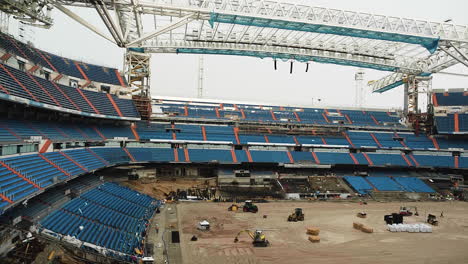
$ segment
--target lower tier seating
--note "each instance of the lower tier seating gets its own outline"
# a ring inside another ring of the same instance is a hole
[[[344,176],[343,178],[352,186],[354,190],[361,194],[366,194],[372,191],[396,191],[426,193],[431,193],[436,192],[422,181],[418,178],[414,177],[388,177],[384,176],[376,177]]]
[[[44,228],[64,236],[73,236],[78,240],[126,254],[125,260],[130,259],[130,256],[140,256],[143,249],[143,241],[146,235],[149,221],[159,203],[154,199],[146,195],[127,188],[114,183],[105,183],[95,188],[68,202],[59,209],[54,211],[47,217],[40,222],[40,227]]]
[[[352,153],[318,151],[314,152],[305,151],[255,150],[211,149],[201,148],[177,149],[157,147],[130,147],[126,148],[114,147],[93,147],[59,151],[40,154],[19,155],[0,159],[0,210],[33,195],[60,182],[106,167],[133,162],[182,162],[205,163],[217,162],[222,163],[241,163],[245,162],[264,163],[282,163],[336,165],[360,165],[400,167],[407,167],[468,168],[468,157],[437,156],[423,155],[404,155],[384,153]],[[400,176],[399,174],[363,178],[344,178],[351,184],[356,186],[356,190],[361,193],[374,189],[385,191],[415,191],[420,192],[428,190],[421,184],[387,177],[387,176]],[[409,189],[408,185],[414,186]]]

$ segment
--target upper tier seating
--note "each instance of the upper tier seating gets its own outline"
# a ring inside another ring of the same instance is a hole
[[[65,141],[101,141],[105,139],[111,139],[115,137],[126,137],[130,139],[135,139],[130,127],[126,126],[100,125],[91,125],[78,123],[64,122],[37,121],[27,120],[4,119],[0,118],[0,143],[20,143],[24,140],[30,139],[31,136],[41,136],[45,139],[49,139],[56,142]]]
[[[468,93],[464,92],[451,92],[439,93],[437,92],[433,94],[433,102],[434,106],[468,106]]]
[[[35,106],[48,108],[44,104],[54,107],[58,107],[81,112],[84,114],[99,115],[104,115],[110,118],[115,118],[119,116],[116,110],[106,94],[100,92],[96,92],[70,87],[37,77],[4,64],[0,64],[0,93],[27,99],[35,103]],[[123,117],[139,118],[139,114],[132,100],[126,99],[122,99],[112,96]]]
[[[154,106],[162,108],[162,112],[174,116],[192,118],[217,119],[232,119],[233,117],[240,120],[260,122],[285,122],[311,124],[330,125],[334,125],[341,124],[359,126],[375,126],[380,127],[384,126],[391,127],[402,127],[399,123],[400,119],[396,113],[373,111],[347,110],[335,110],[311,108],[298,108],[269,106],[243,105],[236,105],[236,107],[225,105],[213,106],[213,104],[198,105],[190,104],[195,102],[176,102],[166,101],[163,103]]]
[[[91,125],[78,123],[5,119],[0,118],[0,143],[19,143],[33,136],[41,136],[45,139],[49,139],[56,142],[71,141],[100,141],[117,137],[126,137],[134,141],[135,137],[130,125]],[[389,148],[436,149],[433,141],[428,137],[424,135],[417,136],[409,133],[402,133],[355,131],[348,131],[345,135],[335,136],[282,135],[257,132],[249,132],[249,134],[238,132],[239,144],[258,143],[273,143],[327,145],[333,145],[361,147]],[[137,122],[136,132],[141,140],[148,140],[152,139],[161,140],[191,140],[204,141],[206,136],[206,141],[222,141],[238,144],[233,126],[197,125],[184,125],[174,124],[174,131],[170,124]],[[456,148],[468,149],[468,141],[461,139],[448,139],[439,137],[435,141],[441,149]],[[347,133],[349,141],[344,137]]]
[[[153,139],[168,139],[166,140],[172,139],[172,131],[168,131],[172,127],[170,126],[171,125],[151,123],[139,122],[137,124],[137,128],[136,130],[139,135],[140,139],[146,140]]]
[[[229,150],[219,149],[213,149],[206,151],[208,150],[202,149],[190,149],[188,150],[190,161],[193,162],[210,162],[215,161],[228,163],[232,162],[232,156],[230,151]],[[178,153],[181,154],[182,150]]]
[[[0,143],[20,143],[32,136],[41,136],[45,139],[49,139],[55,142],[74,141],[101,141],[118,137],[126,137],[134,141],[135,137],[130,125],[90,125],[80,123],[26,120],[18,119],[0,119]],[[258,132],[250,132],[246,134],[242,131],[237,133],[240,144],[259,143],[311,144],[328,146],[335,145],[353,147],[396,148],[408,148],[418,150],[436,148],[433,141],[428,137],[424,135],[417,136],[409,133],[372,132],[362,131],[349,131],[342,135],[334,136],[290,135],[273,134]],[[170,124],[137,122],[136,131],[141,140],[174,140],[221,141],[237,144],[234,126],[196,125],[186,125],[174,124],[174,131]],[[436,138],[435,142],[441,149],[456,148],[468,149],[468,141],[461,139]],[[349,136],[349,141],[345,136]]]
[[[174,153],[173,149],[165,148],[130,148],[132,147],[128,148],[129,153],[138,161],[145,162],[153,161],[160,162],[174,161]]]
[[[43,51],[37,49],[29,45],[16,40],[10,36],[0,32],[0,47],[14,54],[29,60],[33,63],[72,77],[83,79],[87,79],[98,82],[116,85],[126,85],[125,80],[122,76],[119,80],[118,72],[116,69],[79,62]],[[84,75],[80,72],[80,68],[83,71]],[[123,83],[120,82],[121,79]]]
[[[443,134],[451,134],[464,133],[464,134],[468,133],[468,114],[463,114],[459,113],[461,114],[447,114],[447,116],[435,116],[435,124],[437,128],[438,133]]]

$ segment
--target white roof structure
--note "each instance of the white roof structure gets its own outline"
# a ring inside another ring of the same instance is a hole
[[[161,0],[148,1],[138,0],[32,0],[35,4],[22,4],[12,0],[2,0],[2,10],[9,13],[22,14],[25,20],[47,27],[54,22],[47,14],[48,8],[56,8],[91,30],[119,46],[127,48],[129,52],[148,54],[152,53],[205,54],[248,56],[305,62],[330,63],[393,72],[386,77],[372,83],[373,92],[383,92],[401,85],[406,75],[427,76],[441,71],[456,64],[468,65],[468,26],[445,23],[319,7],[301,4],[263,0]],[[102,32],[69,9],[69,6],[87,7],[96,9],[110,33]],[[116,17],[110,12],[115,11]]]

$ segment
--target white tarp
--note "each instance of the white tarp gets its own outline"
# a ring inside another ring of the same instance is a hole
[[[300,194],[298,193],[286,193],[285,198],[288,199],[295,200],[299,200],[300,198]]]
[[[432,228],[430,225],[424,224],[393,224],[391,225],[387,225],[387,229],[391,232],[401,232],[420,233],[418,232],[425,233],[432,233]]]

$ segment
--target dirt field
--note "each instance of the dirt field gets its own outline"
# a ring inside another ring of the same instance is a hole
[[[259,263],[303,264],[308,263],[453,263],[468,263],[468,203],[456,202],[432,203],[434,202],[408,203],[404,204],[417,206],[420,216],[405,217],[405,223],[423,223],[428,212],[439,216],[442,210],[445,218],[439,219],[440,225],[434,228],[432,233],[389,233],[382,216],[399,210],[400,203],[370,203],[364,206],[358,203],[306,202],[279,202],[259,204],[259,213],[228,212],[227,207],[231,204],[223,203],[210,203],[182,203],[177,205],[181,235],[181,246],[184,263],[190,264],[201,263],[207,264],[214,263],[230,264]],[[232,242],[237,232],[245,228],[265,230],[266,237],[272,244],[267,248],[253,248],[249,236],[243,233],[238,243]],[[305,222],[287,222],[286,219],[295,207],[302,207],[305,214]],[[306,227],[320,227],[321,243],[312,243],[307,240]],[[355,220],[375,229],[373,234],[369,234],[353,229],[352,224]],[[196,230],[196,223],[205,219],[211,223],[212,231],[204,232]],[[368,215],[367,219],[362,219],[355,216],[358,211],[365,211]],[[189,240],[195,233],[199,239],[196,243]],[[262,218],[265,213],[267,218]]]

